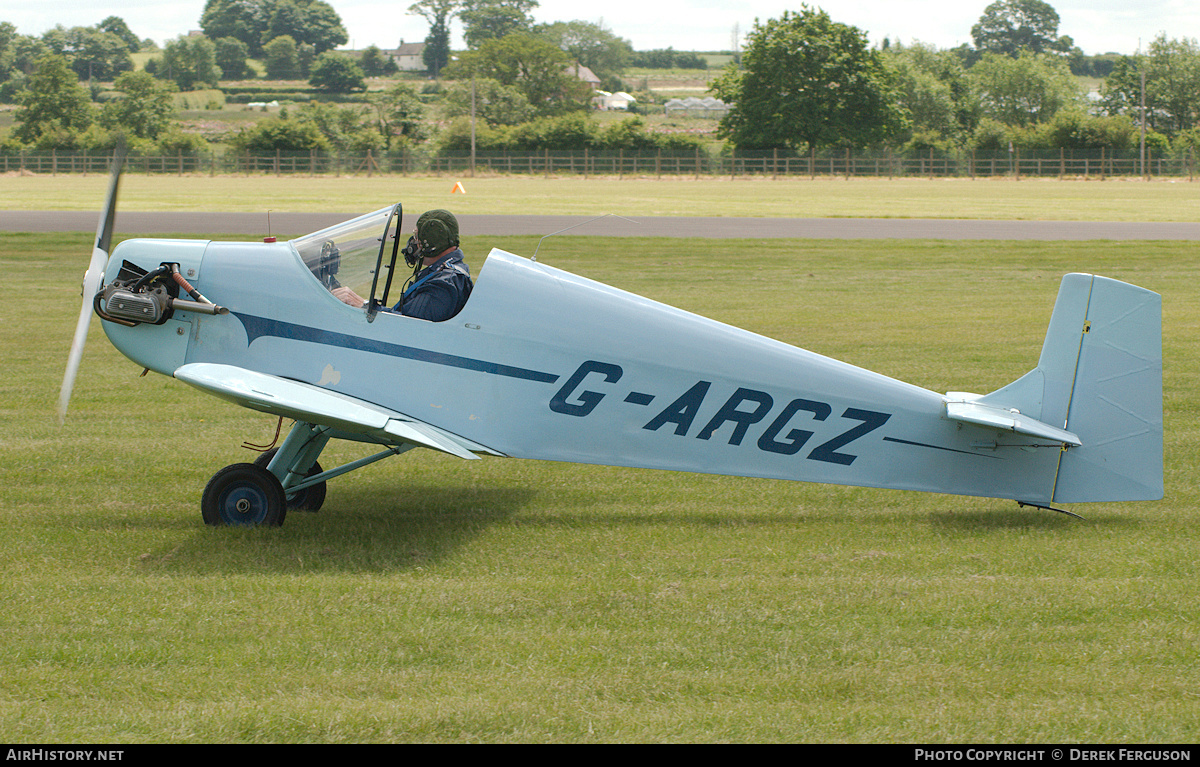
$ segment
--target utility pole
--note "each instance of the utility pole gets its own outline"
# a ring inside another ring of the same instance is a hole
[[[471,85],[471,146],[470,169],[470,177],[474,177],[475,172],[476,154],[476,79],[473,65],[472,64]]]
[[[1142,176],[1145,177],[1146,173],[1146,118],[1145,95],[1145,74],[1144,70],[1140,74],[1140,110],[1141,116],[1140,139],[1140,163]]]

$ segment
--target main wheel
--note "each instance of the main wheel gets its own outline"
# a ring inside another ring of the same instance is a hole
[[[326,483],[322,481],[303,490],[286,494],[287,506],[288,510],[316,512],[321,508],[326,496]],[[254,461],[254,465],[266,468],[277,452],[279,448],[271,448],[258,456]],[[304,475],[310,477],[322,473],[323,470],[319,462],[315,462]]]
[[[281,484],[273,474],[262,467],[247,463],[229,465],[216,473],[205,487],[201,501],[202,516],[206,524],[214,526],[236,525],[241,526],[279,526],[283,524],[287,509],[287,501]]]

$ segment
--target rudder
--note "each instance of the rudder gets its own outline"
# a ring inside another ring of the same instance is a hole
[[[1078,348],[1063,426],[1079,436],[1084,445],[1062,452],[1052,500],[1063,503],[1103,501],[1157,500],[1163,498],[1163,421],[1162,388],[1161,295],[1133,285],[1094,275],[1067,275],[1059,294],[1070,291],[1072,305],[1086,294],[1084,318],[1072,332],[1067,324],[1062,332],[1078,335]]]

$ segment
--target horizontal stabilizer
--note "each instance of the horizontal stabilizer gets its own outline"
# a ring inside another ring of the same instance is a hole
[[[305,383],[222,364],[206,363],[191,363],[178,368],[174,374],[176,378],[218,397],[250,409],[331,427],[350,433],[371,436],[386,444],[412,444],[440,451],[466,459],[477,459],[475,452],[496,453],[489,449],[427,423],[362,400]]]
[[[1053,426],[1021,413],[1017,410],[993,406],[977,401],[977,395],[955,392],[947,393],[946,409],[948,418],[999,430],[1017,433],[1078,447],[1083,445],[1078,436],[1068,431]]]

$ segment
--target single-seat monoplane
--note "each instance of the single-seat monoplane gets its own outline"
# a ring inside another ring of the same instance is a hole
[[[461,313],[437,324],[383,310],[399,293],[394,273],[404,234],[399,203],[284,243],[131,238],[109,252],[119,176],[117,161],[102,213],[59,407],[64,414],[93,312],[114,345],[138,365],[242,406],[296,421],[281,444],[255,462],[234,464],[218,471],[201,494],[202,519],[210,525],[280,525],[289,508],[316,510],[324,502],[327,480],[416,447],[469,459],[500,456],[783,479],[1002,498],[1044,508],[1066,503],[1161,499],[1163,492],[1161,298],[1153,292],[1101,276],[1071,273],[1063,278],[1038,364],[1023,377],[989,394],[937,393],[708,319],[501,250],[492,250]],[[378,452],[340,467],[325,470],[317,459],[332,438],[375,444]],[[330,292],[343,284],[370,298],[362,309],[348,306]]]

